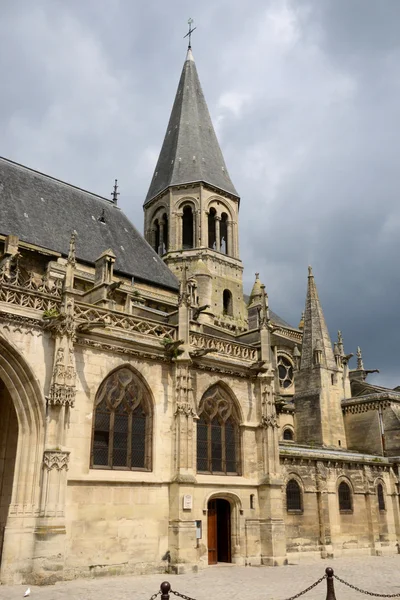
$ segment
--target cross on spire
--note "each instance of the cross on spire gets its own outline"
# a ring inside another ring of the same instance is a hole
[[[195,26],[192,30],[193,19],[189,17],[188,21],[189,29],[188,33],[184,36],[184,38],[188,37],[188,50],[192,49],[191,48],[191,35],[196,28]]]
[[[115,204],[117,204],[118,196],[121,194],[116,190],[118,190],[117,179],[115,179],[114,187],[113,188],[113,192],[111,193],[112,199]]]

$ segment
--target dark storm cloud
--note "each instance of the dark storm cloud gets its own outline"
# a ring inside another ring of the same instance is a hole
[[[308,263],[312,264],[331,335],[342,329],[347,353],[362,345],[366,367],[381,368],[381,381],[393,386],[398,384],[400,270],[396,264],[399,253],[400,209],[398,199],[398,174],[400,102],[399,35],[400,4],[395,0],[380,3],[361,0],[275,0],[246,3],[234,0],[158,3],[92,0],[63,2],[59,0],[21,0],[3,5],[0,26],[0,71],[2,86],[0,97],[0,133],[3,155],[106,196],[110,193],[115,176],[121,184],[120,203],[137,226],[142,229],[142,205],[161,145],[185,55],[186,19],[192,15],[198,28],[193,37],[194,53],[202,84],[232,178],[242,197],[240,217],[241,253],[245,268],[245,288],[251,287],[254,272],[259,270],[266,284],[272,308],[290,322],[297,325],[304,303]]]

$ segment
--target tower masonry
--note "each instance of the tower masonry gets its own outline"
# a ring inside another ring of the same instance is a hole
[[[197,282],[197,301],[202,310],[199,320],[205,323],[227,326],[236,332],[246,328],[247,324],[242,281],[243,267],[239,255],[238,228],[239,196],[230,178],[212,123],[206,102],[201,87],[191,49],[189,48],[183,68],[165,137],[155,170],[144,205],[145,219],[145,238],[181,281],[184,264],[188,267],[189,275],[195,277]]]

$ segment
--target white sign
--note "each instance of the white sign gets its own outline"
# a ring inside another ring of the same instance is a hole
[[[185,494],[183,497],[183,509],[186,510],[191,510],[192,508],[193,501],[192,499],[192,495],[188,494]]]

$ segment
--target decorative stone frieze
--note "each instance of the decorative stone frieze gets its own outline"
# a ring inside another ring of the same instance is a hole
[[[68,471],[69,462],[69,458],[70,452],[66,451],[56,450],[45,450],[43,457],[43,467],[49,471],[55,469],[59,471],[64,469]]]

